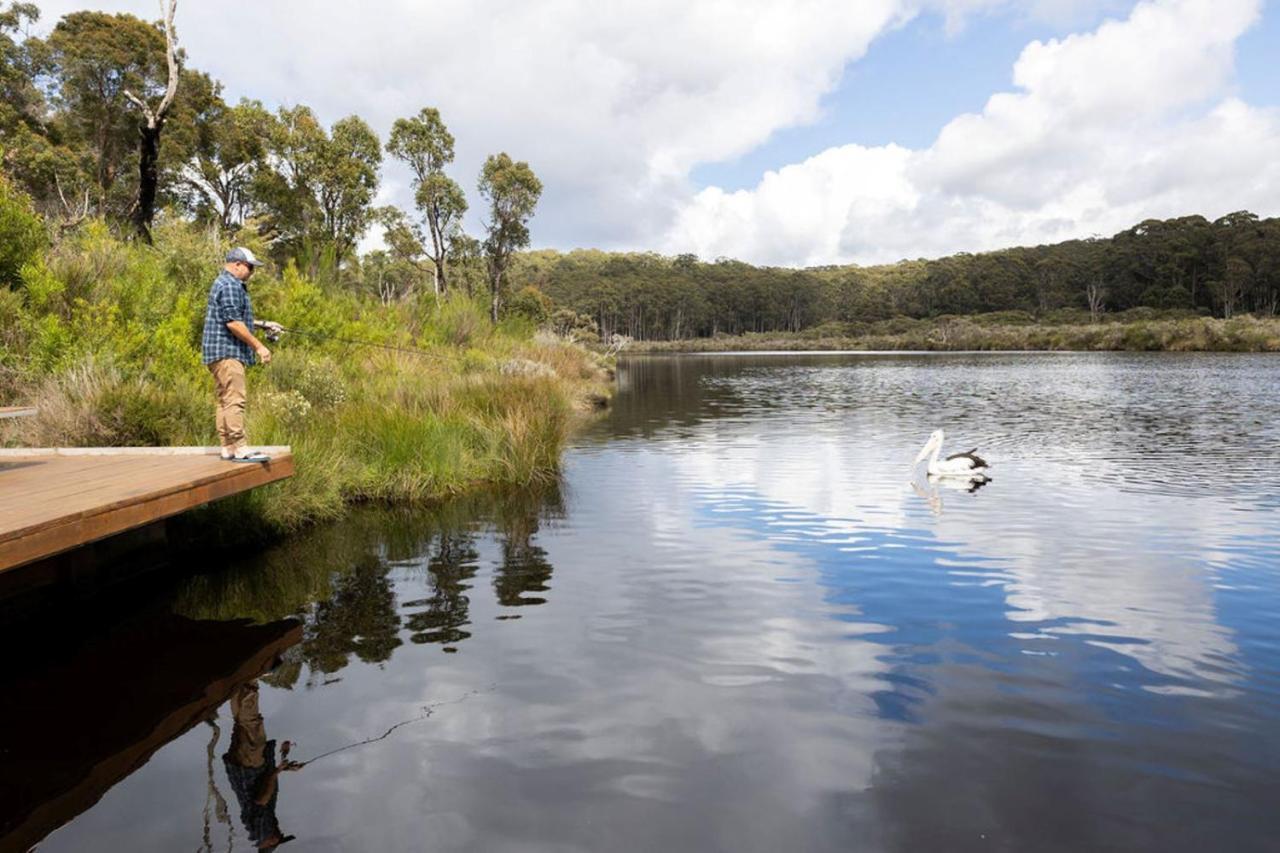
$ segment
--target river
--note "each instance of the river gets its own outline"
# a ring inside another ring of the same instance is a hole
[[[5,832],[44,851],[248,849],[294,836],[289,850],[659,851],[887,851],[1276,850],[1280,826],[1280,361],[1274,355],[1046,354],[768,354],[630,358],[621,364],[613,409],[573,440],[558,484],[535,492],[478,497],[427,510],[367,510],[212,572],[159,577],[85,607],[46,615],[4,677]],[[992,463],[990,483],[971,492],[932,483],[909,466],[931,431],[943,427],[950,452],[974,448]],[[278,773],[286,739],[302,768]]]

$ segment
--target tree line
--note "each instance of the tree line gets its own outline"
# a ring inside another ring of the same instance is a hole
[[[485,160],[476,188],[485,205],[485,232],[479,239],[464,233],[461,220],[469,205],[464,190],[446,171],[454,159],[454,141],[438,110],[429,107],[396,121],[385,144],[363,119],[353,114],[325,127],[312,109],[300,104],[270,110],[257,100],[226,101],[221,83],[193,66],[177,39],[176,0],[166,0],[161,21],[148,22],[131,15],[83,11],[64,15],[44,39],[27,34],[40,15],[34,4],[18,2],[0,10],[0,165],[5,179],[28,195],[56,238],[91,218],[102,218],[148,243],[158,211],[258,241],[280,265],[292,262],[315,275],[323,269],[353,288],[365,288],[386,301],[408,298],[429,280],[432,294],[443,295],[455,281],[469,291],[488,290],[495,321],[511,258],[529,242],[528,225],[543,187],[529,165],[500,152]],[[373,206],[384,155],[405,162],[412,174],[415,210]],[[358,257],[357,244],[375,222],[385,228],[387,249]]]
[[[463,227],[468,195],[451,174],[455,142],[438,109],[429,107],[395,121],[385,141],[357,114],[326,125],[304,104],[271,109],[250,98],[229,104],[218,81],[193,66],[179,44],[174,0],[165,0],[163,19],[152,23],[127,14],[76,12],[62,17],[44,39],[27,35],[39,12],[27,2],[0,9],[0,173],[29,199],[56,240],[96,217],[147,241],[156,215],[185,219],[263,248],[273,260],[389,303],[460,292],[487,296],[492,320],[508,309],[563,326],[651,341],[743,333],[797,332],[824,324],[1014,311],[1043,318],[1065,310],[1101,315],[1141,307],[1231,316],[1243,312],[1274,316],[1280,309],[1280,221],[1241,211],[1210,221],[1200,216],[1145,221],[1112,237],[876,266],[790,269],[649,253],[527,251],[530,221],[543,185],[528,164],[500,152],[486,159],[475,186],[485,210],[483,235],[470,236]],[[412,175],[413,210],[374,206],[384,157],[401,161]],[[359,242],[374,224],[383,230],[385,249],[359,254]]]
[[[537,251],[523,253],[513,268],[513,280],[537,288],[558,305],[590,317],[605,338],[617,332],[640,340],[668,340],[725,334],[795,332],[831,322],[848,323],[1014,311],[1042,319],[1070,312],[1087,312],[1095,323],[1105,313],[1141,308],[1230,316],[1245,312],[1272,317],[1280,312],[1280,219],[1264,219],[1244,210],[1210,221],[1201,216],[1145,221],[1112,237],[1074,240],[1056,244],[866,267],[836,266],[801,269],[759,267],[728,259],[703,261],[691,255],[666,257],[650,253],[569,252]]]

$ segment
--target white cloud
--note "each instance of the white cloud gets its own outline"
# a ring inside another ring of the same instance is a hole
[[[1259,17],[1260,0],[1156,0],[1139,4],[1126,21],[1105,23],[1094,32],[1027,46],[1013,69],[1017,91],[993,95],[981,114],[961,115],[948,124],[928,149],[839,147],[765,176],[756,188],[729,194],[709,187],[682,209],[667,237],[666,249],[710,256],[727,255],[771,263],[868,262],[1049,241],[1116,231],[1144,218],[1200,212],[1211,215],[1247,207],[1261,213],[1275,213],[1280,170],[1272,155],[1280,143],[1280,113],[1253,108],[1231,96],[1234,42]]]
[[[484,156],[502,150],[529,161],[547,188],[532,230],[535,245],[653,248],[776,263],[880,261],[1112,232],[1148,216],[1275,210],[1280,168],[1269,155],[1280,139],[1280,116],[1231,99],[1233,44],[1258,16],[1261,0],[1150,0],[1090,33],[1028,46],[1013,70],[1014,91],[994,95],[980,114],[957,116],[928,149],[842,145],[767,175],[751,191],[694,190],[688,178],[695,165],[732,159],[765,143],[777,130],[813,121],[843,72],[878,35],[924,11],[942,13],[953,26],[992,13],[1042,20],[1095,19],[1123,0],[803,0],[712,0],[601,4],[578,0],[538,3],[389,0],[363,11],[335,1],[201,4],[183,0],[178,11],[179,34],[194,64],[226,82],[228,96],[312,105],[327,122],[357,112],[384,136],[395,118],[437,105],[459,141],[454,174],[478,207],[474,180]],[[86,5],[156,18],[158,7],[144,0],[50,0],[41,4],[47,28],[64,12]],[[404,169],[388,163],[380,199],[411,206]]]
[[[861,56],[875,36],[901,19],[904,0],[666,0],[604,4],[581,0],[516,4],[507,0],[395,0],[359,7],[335,1],[202,4],[183,0],[176,15],[180,37],[194,64],[226,82],[229,96],[312,105],[328,122],[356,111],[384,136],[394,119],[436,105],[459,141],[455,176],[474,197],[475,177],[485,156],[503,150],[530,163],[547,187],[534,227],[534,242],[557,245],[650,245],[665,229],[676,206],[690,194],[686,176],[696,164],[732,158],[762,144],[775,130],[815,119],[822,96],[836,85],[845,65]],[[42,3],[47,26],[67,11],[87,5],[156,18],[157,5],[143,0],[53,0]]]
[[[1029,21],[1049,23],[1060,26],[1076,26],[1096,18],[1100,14],[1122,11],[1131,4],[1125,0],[922,0],[921,7],[938,12],[944,16],[948,32],[954,33],[963,30],[973,17],[998,13],[1013,14]]]

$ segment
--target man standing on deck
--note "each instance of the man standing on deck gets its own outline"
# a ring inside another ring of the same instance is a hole
[[[214,281],[209,294],[202,338],[203,361],[213,374],[217,397],[216,423],[221,443],[221,458],[241,462],[265,462],[270,460],[264,453],[249,450],[244,428],[244,414],[246,402],[246,368],[259,359],[266,365],[271,362],[272,352],[254,336],[251,329],[262,328],[278,333],[282,328],[278,323],[254,320],[247,282],[261,263],[248,248],[238,247],[227,252],[224,269]]]

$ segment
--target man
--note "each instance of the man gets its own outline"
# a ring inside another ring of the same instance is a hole
[[[266,365],[271,362],[272,352],[253,335],[251,328],[264,328],[274,332],[282,331],[280,324],[267,321],[255,321],[247,284],[260,262],[248,248],[238,247],[226,253],[224,269],[214,281],[209,294],[202,339],[203,360],[214,376],[217,398],[216,422],[221,444],[221,458],[238,462],[268,462],[269,458],[266,454],[248,449],[244,426],[246,395],[245,370],[259,359]]]
[[[258,850],[272,850],[295,838],[281,831],[276,813],[279,777],[282,773],[300,770],[304,764],[287,759],[292,745],[286,740],[281,747],[281,763],[277,764],[275,750],[276,740],[267,740],[264,721],[259,709],[259,689],[256,680],[235,687],[230,700],[233,724],[230,746],[223,758],[225,770],[240,807],[240,819],[248,834],[250,843]]]

